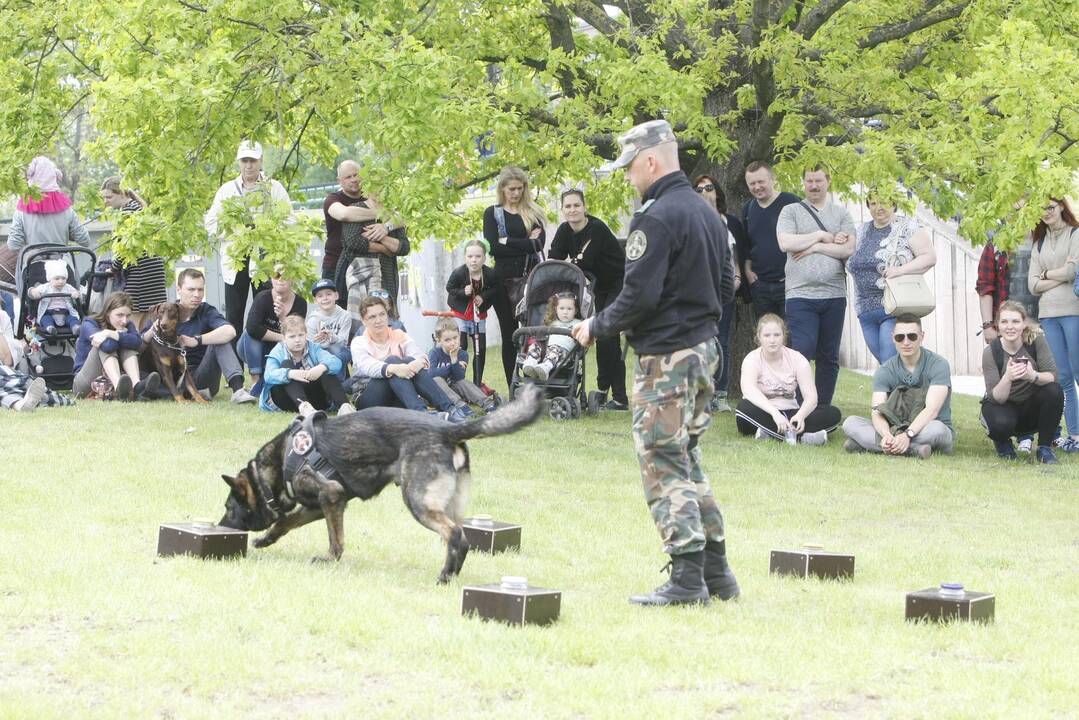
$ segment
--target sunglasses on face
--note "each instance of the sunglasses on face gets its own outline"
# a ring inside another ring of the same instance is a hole
[[[388,292],[383,290],[373,290],[368,293],[374,297],[386,300],[390,299],[390,296]]]
[[[919,338],[921,334],[914,332],[909,333],[898,333],[893,336],[893,338],[896,343],[900,343],[904,341],[904,339],[911,342],[916,342]]]
[[[699,194],[706,192],[713,192],[715,189],[715,185],[711,183],[708,183],[703,185],[695,187],[694,190]]]

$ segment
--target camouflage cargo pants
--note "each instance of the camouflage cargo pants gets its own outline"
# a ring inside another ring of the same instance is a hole
[[[719,358],[715,339],[710,339],[695,346],[663,355],[641,355],[636,360],[632,408],[634,437],[646,500],[668,554],[680,554],[702,550],[706,541],[718,541],[724,538],[723,519],[701,465],[701,451],[697,442],[712,421],[708,406],[713,393],[713,376]]]

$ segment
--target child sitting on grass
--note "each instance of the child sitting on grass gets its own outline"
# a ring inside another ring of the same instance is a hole
[[[531,337],[522,368],[522,374],[527,377],[546,382],[550,374],[563,363],[579,345],[571,335],[551,334],[547,340],[545,350],[542,342]],[[579,324],[577,296],[571,292],[558,292],[549,299],[543,325],[571,330]]]
[[[281,410],[295,412],[305,417],[318,410],[327,410],[337,407],[339,416],[353,412],[355,408],[349,403],[337,373],[341,367],[341,361],[314,342],[308,340],[305,320],[297,316],[287,316],[280,322],[284,340],[277,344],[266,357],[263,377],[264,383],[260,398],[260,409],[267,411]]]
[[[461,347],[461,334],[454,319],[443,317],[437,321],[435,331],[436,344],[430,351],[428,357],[430,366],[429,371],[435,382],[446,394],[452,400],[479,406],[485,412],[490,412],[499,406],[501,400],[496,394],[489,396],[478,386],[465,378],[468,364],[468,352]]]
[[[339,359],[343,366],[337,374],[343,380],[346,374],[345,369],[351,358],[348,344],[352,323],[352,317],[348,310],[337,305],[339,295],[335,282],[329,279],[321,279],[314,284],[312,292],[314,302],[306,318],[306,325],[309,339]]]

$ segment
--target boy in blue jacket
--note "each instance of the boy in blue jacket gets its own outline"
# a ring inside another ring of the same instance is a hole
[[[318,410],[338,409],[338,415],[344,415],[355,411],[345,393],[338,375],[341,369],[341,361],[331,353],[307,338],[307,330],[304,318],[297,316],[288,316],[280,322],[284,340],[276,345],[266,357],[263,377],[264,383],[260,397],[260,409],[268,411],[280,410],[298,413],[306,417]]]

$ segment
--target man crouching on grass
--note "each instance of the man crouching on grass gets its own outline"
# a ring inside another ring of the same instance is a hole
[[[849,452],[871,452],[895,455],[910,455],[926,460],[935,451],[952,454],[955,434],[952,427],[950,402],[951,388],[949,363],[941,356],[923,347],[924,335],[920,318],[908,314],[897,317],[893,338],[898,354],[879,367],[873,376],[872,419],[853,416],[844,421],[843,430],[848,438],[843,447]]]

